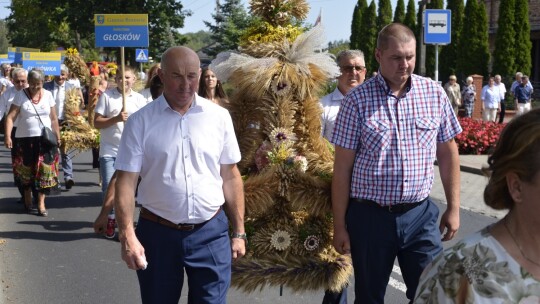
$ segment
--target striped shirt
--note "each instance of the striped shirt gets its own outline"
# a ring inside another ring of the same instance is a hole
[[[346,149],[357,150],[352,175],[350,197],[372,200],[384,205],[416,202],[426,198],[430,193],[434,178],[433,174],[437,143],[450,141],[462,130],[444,90],[438,83],[414,74],[410,78],[406,93],[398,99],[393,94],[380,74],[350,91],[343,102],[336,120],[332,141],[336,145]]]

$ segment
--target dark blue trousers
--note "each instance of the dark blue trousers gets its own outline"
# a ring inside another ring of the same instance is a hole
[[[419,278],[423,270],[442,250],[441,237],[438,226],[439,208],[428,199],[424,203],[409,211],[401,214],[393,213],[376,206],[351,200],[349,204],[346,216],[346,222],[351,244],[351,254],[353,262],[355,279],[355,303],[383,303],[386,289],[396,256],[407,288],[406,295],[408,299],[412,301],[417,287]]]
[[[184,279],[184,270],[186,271],[188,282],[188,303],[199,304],[221,304],[226,303],[227,292],[230,285],[232,256],[228,231],[228,218],[221,209],[217,215],[200,228],[189,231],[179,231],[145,219],[140,218],[136,229],[136,235],[144,248],[148,264],[147,269],[137,271],[143,303],[178,304],[180,297]]]

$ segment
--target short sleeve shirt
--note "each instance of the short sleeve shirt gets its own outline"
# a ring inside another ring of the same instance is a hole
[[[220,166],[226,164],[235,164],[240,161],[241,157],[231,118],[227,110],[206,99],[197,96],[184,116],[173,110],[162,95],[129,118],[125,127],[115,165],[116,170],[139,172],[142,178],[138,192],[138,202],[152,212],[175,223],[199,223],[211,218],[224,202],[223,183],[220,173]]]
[[[336,146],[356,151],[351,183],[350,197],[373,200],[383,205],[416,202],[426,198],[431,190],[434,177],[433,170],[437,143],[448,142],[461,132],[461,128],[442,86],[432,80],[416,75],[411,75],[407,92],[399,98],[393,95],[383,78],[380,74],[350,91],[343,102],[336,120],[332,141]]]
[[[106,128],[100,129],[100,157],[116,157],[121,136],[124,129],[124,122],[119,122]],[[94,112],[106,117],[113,117],[118,115],[122,109],[122,95],[115,87],[106,91],[100,96]],[[138,93],[131,91],[131,93],[126,95],[126,112],[131,115],[146,105],[145,99]]]
[[[17,92],[12,103],[21,108],[17,118],[17,129],[15,135],[16,138],[31,137],[41,136],[43,126],[51,128],[51,121],[50,116],[51,107],[55,107],[55,102],[50,92],[46,90],[42,89],[42,96],[39,103],[35,104],[27,97],[23,90]]]

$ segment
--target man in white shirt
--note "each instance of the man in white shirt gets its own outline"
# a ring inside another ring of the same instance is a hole
[[[8,113],[16,94],[23,89],[28,87],[28,83],[27,79],[28,71],[22,68],[16,68],[12,70],[12,82],[14,86],[8,88],[0,97],[0,118]],[[13,125],[12,134],[11,138],[13,143],[13,146],[17,146],[18,138],[15,137],[15,133],[17,128],[17,121],[16,119]],[[24,191],[23,187],[19,187],[19,191],[22,198],[20,203],[24,202]],[[16,149],[11,149],[12,164],[16,155]],[[33,197],[37,199],[37,191]]]
[[[346,94],[353,88],[364,82],[366,74],[366,70],[364,56],[363,52],[358,50],[343,50],[337,56],[337,63],[340,68],[341,74],[337,79],[338,84],[335,90],[331,93],[323,97],[320,101],[323,109],[322,118],[322,134],[325,139],[330,140],[332,135],[335,120],[341,104]]]
[[[236,164],[241,158],[231,118],[227,110],[212,102],[197,95],[199,78],[201,73],[199,58],[195,52],[185,47],[172,47],[162,54],[161,68],[158,74],[164,85],[163,94],[128,119],[121,141],[115,166],[117,174],[115,204],[123,259],[129,268],[137,271],[143,303],[177,303],[181,295],[185,269],[189,280],[189,298],[192,303],[225,303],[231,275],[231,261],[245,255],[246,236],[244,228],[244,200],[242,179]],[[136,232],[133,225],[134,194],[139,174],[142,178],[139,186],[137,200],[142,205]],[[232,234],[229,240],[229,219],[232,227]]]
[[[53,81],[48,82],[43,85],[43,88],[51,92],[56,103],[56,111],[60,128],[65,124],[65,112],[64,110],[67,93],[70,90],[76,88],[67,81],[69,70],[67,66],[61,63],[60,71],[60,75],[55,76]],[[74,185],[72,160],[68,153],[62,149],[60,149],[61,153],[61,162],[65,185],[65,190],[70,190]]]
[[[494,86],[496,87],[499,92],[500,96],[500,110],[498,123],[501,124],[504,122],[505,112],[506,107],[505,102],[505,98],[506,90],[505,85],[501,80],[501,75],[495,75],[495,82]]]

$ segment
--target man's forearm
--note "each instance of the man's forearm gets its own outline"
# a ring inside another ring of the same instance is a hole
[[[137,177],[136,173],[133,181],[133,173],[129,173],[117,171],[116,185],[114,198],[115,216],[119,231],[119,238],[122,242],[126,237],[130,237],[134,235],[133,221],[134,207],[134,196]]]

